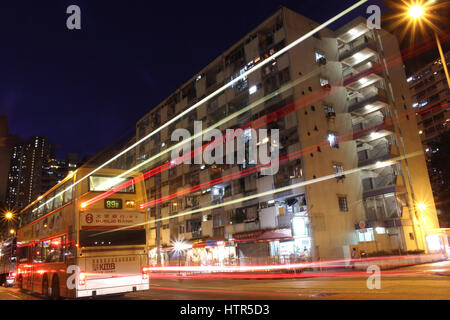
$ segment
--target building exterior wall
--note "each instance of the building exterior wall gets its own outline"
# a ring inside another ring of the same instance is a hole
[[[301,157],[293,157],[280,164],[278,174],[265,176],[257,172],[201,189],[149,208],[153,218],[161,210],[161,245],[168,248],[174,239],[181,238],[193,243],[193,251],[187,254],[195,261],[207,259],[209,253],[214,257],[225,252],[230,255],[233,247],[237,257],[254,261],[292,261],[306,252],[314,259],[337,259],[349,256],[351,246],[371,247],[366,243],[379,239],[380,247],[389,250],[407,250],[426,249],[424,244],[416,241],[420,227],[414,226],[416,200],[427,201],[426,228],[438,227],[423,153],[402,160],[401,155],[421,151],[416,122],[405,117],[413,110],[401,61],[390,65],[383,60],[400,54],[395,38],[383,30],[369,30],[362,19],[357,19],[335,32],[326,29],[295,47],[188,114],[180,121],[162,130],[136,148],[136,160],[144,172],[170,161],[170,152],[147,164],[148,159],[175,144],[169,138],[175,128],[187,128],[192,134],[193,120],[202,120],[203,129],[279,89],[279,94],[222,125],[219,129],[238,128],[286,106],[294,105],[294,111],[261,127],[280,129],[280,157],[302,150]],[[206,67],[138,121],[135,138],[140,139],[224,84],[314,28],[317,23],[286,8],[282,8]],[[156,199],[246,169],[249,165],[182,164],[151,176],[146,183],[149,199]],[[287,186],[302,182],[306,184],[290,190],[213,209],[170,218],[177,214]],[[150,223],[151,245],[156,246],[156,225]],[[387,165],[368,169],[364,166],[391,159]],[[200,252],[212,242],[223,249]],[[298,85],[286,90],[284,86],[297,81]],[[345,175],[339,172],[361,168]]]

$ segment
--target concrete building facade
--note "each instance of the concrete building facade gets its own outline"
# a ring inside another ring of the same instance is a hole
[[[151,217],[161,216],[160,240],[164,251],[176,239],[183,239],[193,246],[185,252],[185,258],[193,263],[233,262],[239,259],[240,263],[283,263],[307,257],[314,260],[349,258],[353,246],[365,252],[401,250],[438,250],[426,244],[427,230],[439,227],[414,113],[402,63],[398,61],[399,50],[396,38],[383,30],[369,30],[363,18],[355,20],[336,31],[324,29],[274,60],[271,56],[319,24],[287,8],[282,8],[218,57],[138,121],[136,128],[137,141],[234,78],[266,59],[271,62],[186,115],[179,121],[155,134],[136,148],[136,164],[142,163],[142,172],[170,163],[170,152],[148,163],[150,158],[176,144],[170,137],[175,128],[186,128],[192,133],[194,120],[201,120],[205,128],[227,117],[232,118],[218,128],[222,131],[244,127],[250,123],[253,128],[279,129],[280,167],[275,175],[264,175],[258,170],[247,174],[255,164],[182,164],[149,176],[146,182],[148,198],[153,199],[173,195],[172,199],[150,207]],[[150,224],[149,229],[152,248],[157,245],[157,224]],[[251,196],[288,186],[286,191],[258,197]],[[251,109],[233,118],[235,112],[255,103]],[[419,213],[416,204],[426,202],[427,209]],[[224,203],[222,207],[206,210],[197,209]],[[195,187],[212,180],[217,181],[203,188]],[[257,143],[272,143],[270,138]]]

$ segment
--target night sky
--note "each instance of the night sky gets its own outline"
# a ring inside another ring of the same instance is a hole
[[[287,1],[161,1],[109,1],[51,0],[31,1],[1,1],[0,8],[0,114],[8,114],[10,132],[25,137],[32,135],[48,136],[53,144],[61,146],[57,156],[64,157],[67,152],[76,152],[81,156],[95,153],[103,147],[119,138],[133,133],[136,121],[216,57],[283,5],[320,22],[324,21],[356,2],[356,0],[308,1],[303,0]],[[66,28],[66,9],[71,3],[81,7],[82,30],[71,31]],[[333,25],[334,29],[360,15],[364,16],[367,5],[363,5],[360,9]],[[377,4],[381,5],[381,1],[371,1]]]

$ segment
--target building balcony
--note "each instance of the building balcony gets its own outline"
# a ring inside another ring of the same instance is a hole
[[[382,65],[376,62],[370,62],[365,64],[363,68],[355,73],[351,73],[344,78],[343,85],[348,88],[352,90],[359,90],[372,84],[379,80],[383,79],[382,69]]]
[[[388,105],[388,100],[386,92],[384,89],[376,88],[376,93],[370,96],[359,99],[354,99],[350,104],[348,111],[354,115],[358,116],[362,116],[380,109]]]
[[[391,166],[396,162],[392,162],[392,164],[384,165],[378,169],[368,170],[367,173],[368,178],[363,178],[362,182],[363,188],[363,198],[365,198],[391,193],[405,193],[406,189],[402,182],[403,181],[400,175],[396,174],[394,168]]]
[[[203,235],[201,230],[197,230],[197,231],[190,232],[186,232],[181,234],[184,238],[184,239],[189,240],[193,240],[203,238]]]
[[[254,220],[250,221],[246,221],[237,223],[229,224],[225,226],[224,232],[228,234],[233,234],[258,230],[260,230],[260,223]]]
[[[291,180],[289,179],[285,180],[277,181],[274,182],[274,188],[276,189],[284,187],[291,185]]]
[[[339,53],[339,61],[346,64],[351,66],[355,65],[368,58],[376,54],[377,50],[376,42],[373,40],[361,43],[354,46],[352,45],[345,45],[343,49]]]
[[[213,197],[211,203],[212,201],[212,205],[214,205],[219,204],[224,202],[224,198],[222,197]]]
[[[362,36],[367,32],[369,31],[367,24],[367,22],[361,17],[354,20],[359,20],[353,25],[347,25],[338,30],[337,31],[337,38],[340,42],[345,43],[349,43]]]
[[[368,142],[379,139],[385,137],[394,133],[394,127],[391,118],[387,118],[379,122],[374,122],[376,123],[368,122],[364,123],[364,126],[361,122],[358,126],[353,126],[353,139],[362,142]]]
[[[381,155],[373,156],[367,159],[358,161],[358,167],[364,167],[369,165],[374,164],[378,162],[382,162],[393,159],[399,156],[394,152],[390,151]]]
[[[244,223],[244,230],[247,231],[252,231],[259,230],[260,228],[260,223],[256,221],[247,221],[245,222]]]
[[[391,185],[387,185],[387,186],[376,188],[371,188],[363,191],[363,198],[373,197],[379,195],[390,193],[394,193],[401,194],[406,193],[406,188],[403,186]]]
[[[290,228],[291,226],[291,221],[292,215],[286,215],[282,216],[277,216],[277,227],[280,228]]]
[[[200,230],[198,231],[191,232],[191,239],[193,239],[202,238],[203,236],[202,231]]]

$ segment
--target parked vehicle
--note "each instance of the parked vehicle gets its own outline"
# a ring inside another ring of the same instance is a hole
[[[16,237],[12,237],[0,243],[0,285],[4,285],[5,287],[9,286],[13,286],[16,273],[15,269],[16,263]]]

